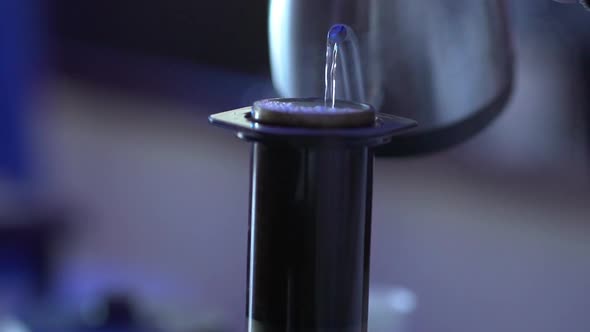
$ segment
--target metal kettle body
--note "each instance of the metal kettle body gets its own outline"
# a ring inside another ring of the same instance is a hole
[[[380,154],[401,155],[435,151],[461,142],[484,128],[501,110],[509,97],[513,79],[513,57],[505,1],[501,0],[320,0],[270,0],[269,29],[270,54],[273,83],[279,94],[285,97],[304,97],[317,96],[324,91],[325,34],[333,24],[341,23],[349,25],[357,32],[363,68],[365,99],[355,101],[372,104],[381,112],[412,118],[419,122],[419,128],[394,140],[391,144],[380,150]]]

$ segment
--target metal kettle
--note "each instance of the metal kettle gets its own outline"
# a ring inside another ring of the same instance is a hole
[[[279,94],[285,97],[303,97],[318,96],[324,90],[325,34],[333,24],[341,23],[349,25],[357,32],[363,69],[365,100],[355,100],[371,104],[381,112],[412,118],[419,122],[419,128],[396,139],[377,153],[390,155],[404,155],[435,151],[460,143],[480,131],[499,113],[509,98],[513,80],[513,57],[505,1],[501,0],[299,0],[270,0],[269,29],[270,54],[273,83]]]

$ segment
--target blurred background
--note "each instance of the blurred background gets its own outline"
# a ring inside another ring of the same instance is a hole
[[[268,1],[264,0],[171,1],[153,0],[135,1],[3,0],[0,4],[0,332],[43,331],[242,331],[244,327],[249,161],[249,145],[207,124],[207,115],[248,105],[256,100],[277,95],[270,80],[267,32]],[[516,83],[509,105],[491,125],[469,141],[443,151],[412,157],[381,157],[376,161],[373,223],[372,280],[378,299],[392,310],[382,315],[396,318],[391,331],[451,331],[586,332],[590,330],[590,147],[590,14],[578,6],[563,6],[550,1],[522,0],[509,4],[516,57]]]

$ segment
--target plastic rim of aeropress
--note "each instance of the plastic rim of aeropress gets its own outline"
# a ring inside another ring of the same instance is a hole
[[[256,101],[254,105],[211,115],[208,120],[214,125],[227,129],[235,131],[239,138],[249,141],[263,141],[280,137],[298,145],[316,144],[320,141],[324,142],[328,141],[369,146],[376,146],[388,143],[394,135],[417,126],[416,121],[388,114],[376,112],[372,106],[366,104],[337,100],[335,111],[326,110],[322,112],[314,111],[304,115],[302,111],[294,111],[290,112],[270,107],[262,107],[276,102],[289,103],[306,107],[325,107],[323,98],[278,98]]]

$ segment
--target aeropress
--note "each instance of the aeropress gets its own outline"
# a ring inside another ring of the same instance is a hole
[[[416,121],[378,112],[371,106],[361,103],[336,99],[336,71],[340,50],[343,60],[347,44],[354,34],[348,26],[336,25],[329,31],[326,73],[326,98],[285,98],[261,100],[250,106],[209,116],[211,124],[236,132],[240,139],[250,142],[252,147],[247,280],[247,325],[250,332],[317,332],[321,331],[348,332],[365,332],[367,328],[371,224],[371,215],[374,148],[391,141],[394,135],[415,126]],[[343,65],[343,79],[357,76],[346,67],[360,67],[356,64],[352,66]],[[353,47],[348,61],[358,56]]]

